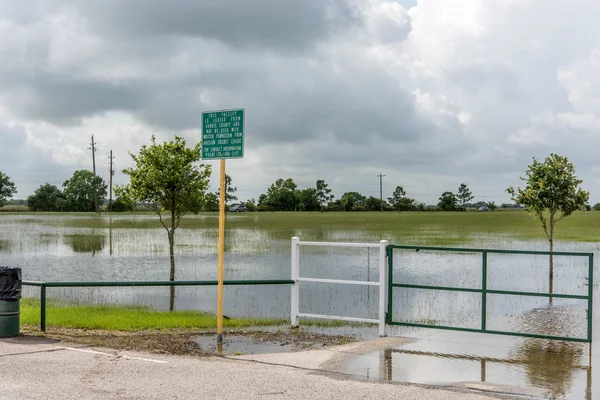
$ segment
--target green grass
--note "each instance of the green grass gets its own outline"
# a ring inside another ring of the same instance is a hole
[[[303,240],[330,240],[334,234],[336,241],[347,240],[351,241],[388,239],[392,241],[414,244],[443,245],[452,245],[472,242],[483,236],[524,240],[545,239],[545,235],[538,220],[523,211],[505,212],[498,211],[489,213],[469,212],[384,212],[340,212],[320,213],[283,212],[227,214],[226,229],[250,229],[264,232],[274,240],[286,240],[300,233]],[[65,218],[58,219],[58,224],[76,228],[163,229],[157,217],[151,213],[119,214],[97,216],[87,213],[79,214],[80,218],[73,218],[74,213]],[[587,242],[600,241],[600,212],[578,212],[558,223],[555,233],[556,240]],[[183,229],[218,229],[218,217],[216,213],[201,213],[184,217],[179,226]],[[58,214],[40,214],[39,223],[57,224],[57,218],[41,218],[42,215],[62,215]]]
[[[71,306],[49,301],[47,305],[47,326],[51,327],[133,331],[148,329],[158,330],[171,329],[216,329],[216,315],[194,311],[157,311],[143,306],[114,306],[104,305],[100,306],[84,305]],[[38,300],[24,297],[21,301],[21,325],[39,327],[40,321],[40,304]],[[287,323],[284,319],[262,318],[233,318],[224,320],[224,327],[234,328],[281,325]]]

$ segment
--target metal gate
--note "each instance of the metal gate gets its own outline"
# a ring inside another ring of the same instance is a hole
[[[593,253],[564,252],[528,251],[456,248],[390,245],[387,248],[388,270],[388,306],[386,316],[386,324],[394,326],[401,326],[471,332],[556,340],[591,343],[592,339],[593,275]],[[544,255],[579,257],[588,258],[587,295],[581,295],[558,293],[547,293],[488,289],[488,254]],[[554,336],[523,332],[517,332],[498,330],[491,330],[487,328],[487,305],[488,295],[494,295],[525,296],[564,299],[574,299],[587,301],[586,315],[587,319],[585,338],[562,336]],[[395,288],[416,289],[473,293],[481,294],[481,319],[479,328],[471,328],[394,320],[394,313],[393,294]],[[439,252],[470,253],[481,254],[481,288],[475,288],[421,285],[401,283],[402,276],[394,282],[394,253],[396,249]]]

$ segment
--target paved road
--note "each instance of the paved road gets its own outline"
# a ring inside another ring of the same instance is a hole
[[[363,381],[339,374],[319,372],[317,367],[331,361],[332,350],[325,350],[258,357],[237,357],[233,358],[180,356],[139,353],[74,345],[41,338],[22,336],[17,338],[0,339],[0,366],[2,373],[0,380],[0,399],[236,399],[442,399],[481,400],[500,397],[496,394],[463,390],[449,390],[416,386]]]

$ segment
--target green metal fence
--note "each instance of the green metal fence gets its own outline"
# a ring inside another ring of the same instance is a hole
[[[389,245],[387,249],[389,271],[388,280],[388,309],[385,322],[390,325],[472,332],[546,339],[591,343],[592,339],[593,276],[593,253],[569,252],[522,251],[487,249],[454,248],[417,246]],[[588,295],[561,294],[499,290],[488,289],[487,285],[488,261],[487,263],[488,254],[545,255],[583,257],[588,259]],[[529,333],[492,330],[487,329],[487,297],[490,294],[539,297],[587,300],[587,332],[585,338],[553,336]],[[481,324],[480,329],[397,321],[393,321],[393,288],[402,288],[477,293],[481,294]],[[482,257],[481,265],[482,283],[481,288],[471,288],[436,286],[395,283],[393,279],[394,271],[394,249],[468,253],[480,253]]]
[[[47,297],[46,292],[47,288],[55,287],[130,287],[134,286],[141,287],[160,286],[160,287],[183,286],[217,286],[218,280],[207,280],[203,281],[134,281],[112,282],[48,282],[22,281],[23,286],[29,286],[40,287],[40,330],[46,332],[46,303]],[[249,285],[272,285],[293,284],[294,280],[284,279],[277,280],[223,280],[224,286]]]

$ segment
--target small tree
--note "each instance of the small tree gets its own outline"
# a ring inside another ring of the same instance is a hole
[[[0,171],[0,207],[3,207],[6,203],[7,199],[17,192],[15,184],[10,179],[7,175]]]
[[[318,200],[320,206],[320,210],[322,214],[325,206],[334,199],[334,195],[330,193],[333,192],[328,187],[324,180],[317,180],[316,185],[316,196]]]
[[[527,167],[526,178],[519,178],[527,183],[525,189],[509,187],[507,191],[512,197],[513,201],[526,207],[529,213],[539,220],[549,241],[550,252],[553,252],[555,226],[557,222],[583,207],[588,200],[590,194],[578,187],[582,182],[575,174],[574,166],[567,158],[552,153],[542,163],[533,158],[533,163]],[[549,293],[553,293],[553,254],[549,258]]]
[[[158,146],[153,135],[152,144],[149,148],[145,144],[140,150],[138,155],[130,154],[135,164],[132,168],[123,169],[123,173],[130,175],[130,182],[127,186],[115,188],[117,196],[125,196],[135,202],[148,204],[157,214],[168,235],[170,259],[170,280],[175,281],[175,263],[174,254],[175,232],[179,225],[182,217],[190,212],[196,213],[200,211],[204,202],[212,167],[203,164],[193,165],[201,159],[201,148],[199,144],[192,148],[187,148],[185,140],[176,136],[174,141],[168,142]],[[170,311],[174,309],[175,286],[170,286]]]
[[[225,177],[225,204],[227,204],[238,199],[238,197],[234,195],[237,190],[237,187],[232,187],[231,184],[232,180],[230,176],[226,174]],[[216,192],[217,199],[220,199],[220,187]]]
[[[470,201],[474,198],[474,197],[469,189],[465,183],[463,183],[458,187],[458,192],[456,196],[458,200],[463,207]]]
[[[457,206],[457,198],[455,194],[451,192],[448,191],[443,193],[439,199],[438,207],[445,211],[452,211],[456,210]]]
[[[406,197],[406,193],[402,186],[397,186],[392,195],[392,197],[388,198],[388,201],[391,206],[395,208],[399,211],[408,211],[415,210],[417,206],[416,207],[416,202],[414,199]]]
[[[592,208],[594,209],[592,210],[599,211],[600,211],[600,203],[596,203]]]
[[[493,211],[497,209],[497,205],[493,201],[488,204],[489,211]]]

